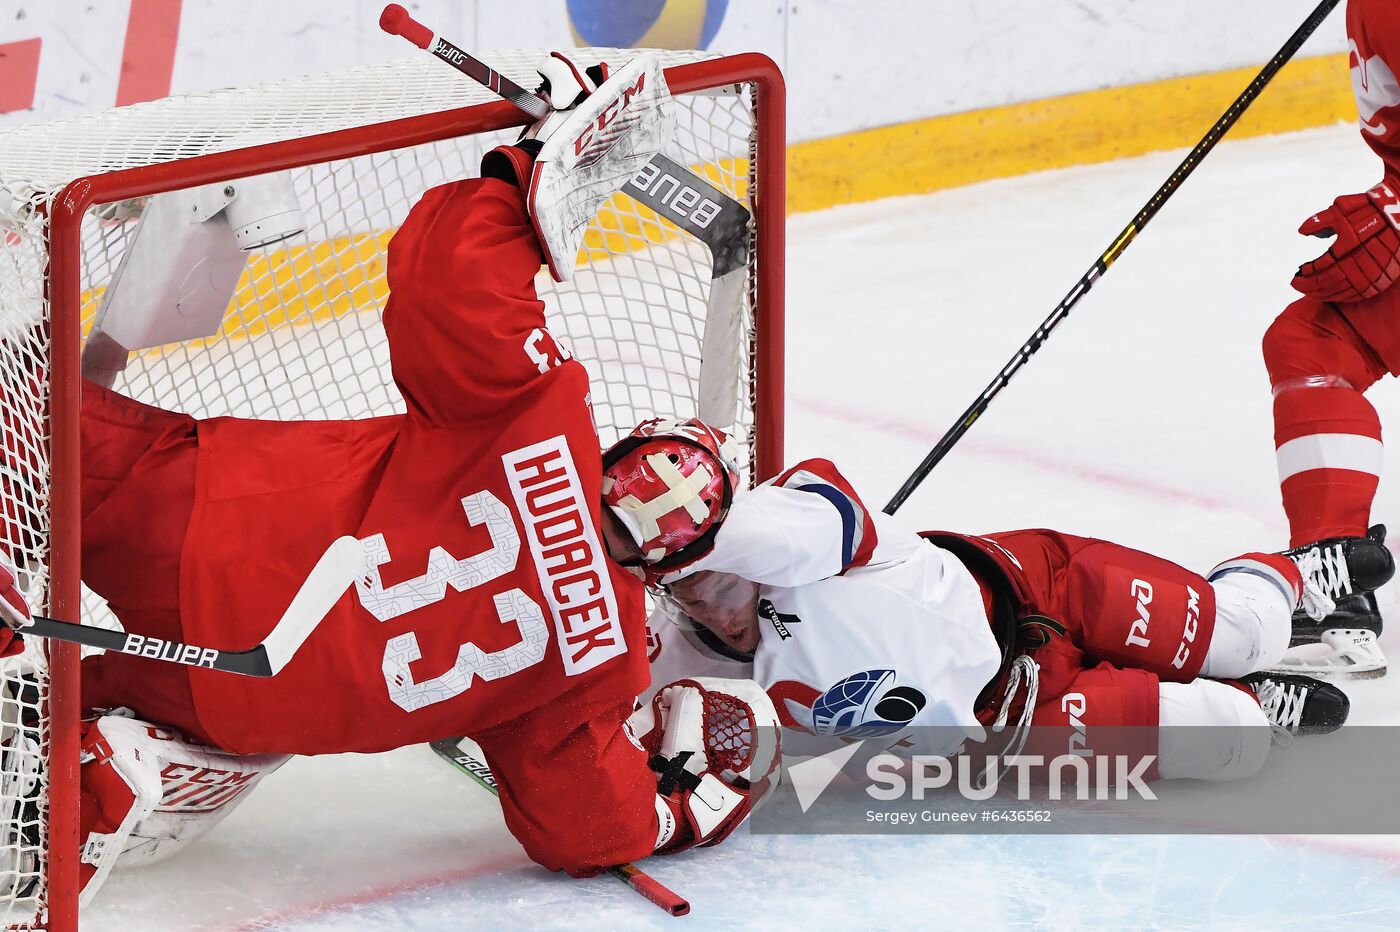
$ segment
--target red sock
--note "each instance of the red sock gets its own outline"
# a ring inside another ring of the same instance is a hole
[[[1292,547],[1331,537],[1365,535],[1379,476],[1382,456],[1380,421],[1373,407],[1358,390],[1340,387],[1298,387],[1281,391],[1274,399],[1275,440],[1283,504],[1290,523]]]

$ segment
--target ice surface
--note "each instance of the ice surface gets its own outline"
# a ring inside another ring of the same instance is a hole
[[[692,900],[692,916],[672,920],[610,878],[574,882],[533,868],[504,830],[494,800],[419,747],[384,755],[297,760],[270,779],[213,834],[169,862],[114,875],[84,918],[89,930],[585,928],[890,928],[1044,924],[1051,927],[1235,927],[1400,926],[1400,841],[1387,837],[1335,839],[1152,837],[735,837],[719,848],[645,865]],[[1291,271],[1320,248],[1293,231],[1314,210],[1377,181],[1378,165],[1350,126],[1221,145],[900,513],[914,525],[978,531],[1038,525],[1119,540],[1201,569],[1248,549],[1278,549],[1287,542],[1273,464],[1269,390],[1258,347],[1264,328],[1289,300]],[[788,458],[832,456],[878,508],[1175,165],[1178,152],[793,217],[788,252]],[[1347,683],[1357,722],[1400,723],[1400,672],[1384,680]],[[1368,393],[1388,427],[1400,425],[1400,387],[1388,379]],[[1374,516],[1400,526],[1400,487],[1383,477]],[[1390,658],[1400,658],[1400,624],[1382,639]],[[1394,585],[1381,605],[1400,618]]]

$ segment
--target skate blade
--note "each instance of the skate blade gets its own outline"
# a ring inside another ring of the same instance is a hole
[[[1279,672],[1298,673],[1315,676],[1344,676],[1360,679],[1372,679],[1384,677],[1387,671],[1387,664],[1374,631],[1367,629],[1329,629],[1322,633],[1318,644],[1301,645],[1290,650],[1274,669]]]

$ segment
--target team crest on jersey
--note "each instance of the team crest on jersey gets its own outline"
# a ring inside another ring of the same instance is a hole
[[[926,697],[921,691],[911,686],[897,684],[897,672],[890,669],[870,669],[847,676],[818,696],[812,704],[812,725],[815,733],[851,737],[870,737],[898,731],[909,723],[927,703]]]
[[[778,611],[768,599],[759,599],[758,604],[758,614],[771,623],[780,640],[785,641],[793,636],[788,626],[802,622],[800,617],[795,614],[783,613]]]

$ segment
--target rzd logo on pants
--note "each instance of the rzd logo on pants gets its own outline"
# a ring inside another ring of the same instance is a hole
[[[1061,711],[1067,713],[1069,723],[1073,730],[1068,742],[1068,750],[1070,754],[1086,757],[1091,756],[1092,752],[1087,747],[1087,738],[1085,726],[1082,719],[1087,707],[1085,695],[1077,693],[1068,693],[1061,697]]]
[[[1131,585],[1131,595],[1136,601],[1138,618],[1132,621],[1130,630],[1125,641],[1125,646],[1139,646],[1147,649],[1150,645],[1150,640],[1148,636],[1148,629],[1150,622],[1150,614],[1147,606],[1152,602],[1153,590],[1151,584],[1141,579],[1133,579]]]

